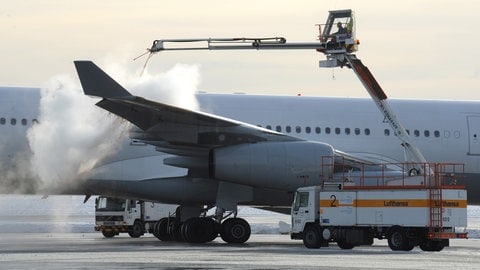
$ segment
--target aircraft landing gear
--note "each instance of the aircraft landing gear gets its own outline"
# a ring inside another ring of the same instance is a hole
[[[235,217],[236,212],[230,213],[224,217],[225,211],[218,208],[214,216],[191,217],[182,222],[181,222],[179,217],[173,217],[163,218],[155,223],[153,234],[160,240],[165,241],[183,241],[193,243],[204,243],[213,241],[220,235],[223,240],[228,243],[233,243],[237,244],[246,242],[249,238],[251,233],[251,228],[247,221],[241,218]],[[232,214],[235,214],[234,217],[228,217]]]

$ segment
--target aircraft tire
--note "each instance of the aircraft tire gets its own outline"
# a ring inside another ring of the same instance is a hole
[[[233,243],[237,244],[246,242],[249,238],[251,234],[251,230],[250,226],[247,221],[241,218],[228,218],[222,223],[222,227],[220,235],[223,240],[228,243]]]
[[[215,220],[208,218],[203,218],[195,217],[197,218],[192,218],[186,221],[182,226],[182,234],[185,240],[185,241],[195,243],[203,243],[207,242],[212,241],[213,235],[216,234],[215,225]]]
[[[155,223],[154,232],[155,235],[159,240],[164,241],[171,241],[171,238],[168,232],[168,223],[169,219],[165,217],[166,218],[162,218]]]
[[[184,241],[184,239],[181,232],[182,223],[178,220],[175,218],[176,219],[171,219],[168,227],[168,233],[170,237],[173,241],[177,241],[179,242]]]

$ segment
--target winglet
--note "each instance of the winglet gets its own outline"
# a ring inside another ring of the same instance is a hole
[[[131,94],[101,69],[91,61],[74,61],[75,66],[83,89],[86,95],[96,96],[106,98],[122,97],[127,96],[131,96]]]

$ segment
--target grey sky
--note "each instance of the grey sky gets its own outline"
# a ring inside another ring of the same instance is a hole
[[[390,97],[401,98],[432,98],[480,100],[480,52],[476,46],[480,38],[477,32],[480,2],[471,0],[463,1],[409,1],[272,1],[117,1],[110,0],[98,1],[22,1],[0,0],[0,34],[1,40],[0,85],[27,86],[40,86],[56,74],[75,74],[72,61],[77,59],[92,60],[102,66],[111,63],[120,63],[133,73],[138,73],[145,60],[131,61],[144,52],[154,39],[163,38],[223,37],[259,37],[284,36],[289,41],[314,41],[318,33],[315,24],[324,22],[328,15],[328,10],[350,8],[356,12],[357,36],[361,42],[357,55],[371,70]],[[318,69],[318,62],[323,56],[312,51],[206,51],[202,52],[166,52],[153,57],[149,66],[149,73],[166,72],[177,63],[198,65],[201,79],[199,89],[211,92],[240,92],[266,94],[346,96],[367,96],[366,92],[351,70],[341,69]]]

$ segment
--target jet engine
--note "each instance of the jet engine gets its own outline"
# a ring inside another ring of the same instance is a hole
[[[333,149],[330,145],[323,143],[307,141],[298,141],[296,142],[266,142],[250,144],[243,144],[214,149],[210,152],[209,161],[209,173],[211,178],[252,186],[293,191],[301,186],[316,185],[321,184],[322,180],[333,174]]]

